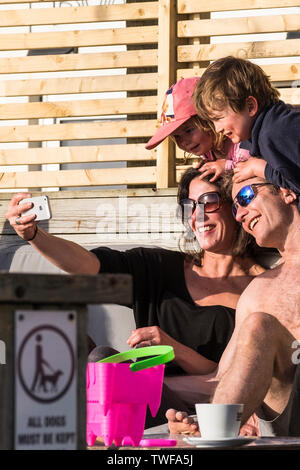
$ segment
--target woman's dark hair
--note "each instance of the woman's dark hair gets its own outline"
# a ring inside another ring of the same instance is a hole
[[[181,201],[189,197],[189,189],[191,181],[202,173],[199,168],[188,168],[183,174],[179,183],[177,194],[177,200],[179,207],[180,216],[185,228],[185,232],[183,233],[179,243],[179,249],[191,257],[196,264],[202,266],[204,251],[200,246],[188,222],[183,219],[183,212],[180,206]],[[244,231],[241,225],[236,222],[233,217],[232,221],[236,226],[236,234],[233,247],[233,257],[246,257],[252,255],[255,244],[255,240],[251,235]],[[211,174],[202,179],[217,188],[223,202],[232,203],[232,197],[231,193],[232,189],[232,180],[233,172],[230,171],[213,182],[208,181],[212,178]]]

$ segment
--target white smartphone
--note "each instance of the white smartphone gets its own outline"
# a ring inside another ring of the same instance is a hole
[[[47,196],[40,196],[36,197],[26,198],[22,200],[21,200],[19,204],[27,203],[31,202],[33,203],[33,207],[22,213],[22,216],[34,214],[36,214],[36,218],[33,220],[38,221],[47,220],[51,219],[51,213],[50,208],[49,201]]]

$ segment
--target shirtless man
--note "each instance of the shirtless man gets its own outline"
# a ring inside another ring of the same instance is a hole
[[[300,339],[300,248],[300,214],[297,207],[297,196],[291,190],[276,188],[260,178],[255,177],[233,185],[233,195],[236,211],[236,219],[242,224],[244,229],[254,236],[259,246],[277,248],[282,256],[282,263],[258,276],[250,283],[241,296],[236,311],[236,326],[231,339],[220,361],[216,386],[212,399],[214,403],[244,403],[243,424],[255,413],[257,417],[261,435],[281,435],[300,436],[300,423],[299,419],[300,409],[300,373],[299,356],[297,352],[298,344],[295,340]],[[167,414],[171,434],[186,431],[196,432],[196,425],[184,414],[168,409]],[[254,185],[244,195],[251,195],[238,202],[237,196],[240,190],[249,185]]]

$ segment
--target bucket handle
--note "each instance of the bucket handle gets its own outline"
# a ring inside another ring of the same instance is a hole
[[[134,359],[147,356],[155,356],[148,359],[141,361],[135,362],[130,365],[130,370],[133,372],[145,369],[172,361],[175,357],[174,350],[172,346],[161,345],[157,346],[152,346],[137,348],[110,356],[96,362],[101,363],[119,363],[130,359]]]

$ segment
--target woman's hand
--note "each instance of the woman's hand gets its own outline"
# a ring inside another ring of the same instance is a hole
[[[154,345],[167,345],[173,347],[175,357],[174,362],[184,370],[187,374],[194,375],[205,375],[213,373],[217,367],[216,363],[206,358],[194,350],[177,341],[162,330],[157,326],[150,326],[133,330],[127,342],[131,348],[136,347],[144,347]]]
[[[208,181],[213,182],[216,180],[224,173],[226,160],[224,159],[218,159],[218,160],[210,162],[208,162],[202,165],[199,169],[201,173],[200,179],[201,179],[211,174],[212,178]]]
[[[36,230],[37,222],[33,222],[37,215],[34,214],[22,216],[22,213],[34,206],[31,202],[19,205],[19,202],[26,198],[31,197],[31,194],[27,193],[16,193],[12,198],[8,207],[6,214],[6,218],[19,236],[25,240],[30,240],[34,235]]]
[[[167,345],[174,346],[174,340],[162,330],[157,326],[146,327],[140,328],[133,330],[127,342],[131,348],[136,347],[136,346],[141,347],[153,345]]]

